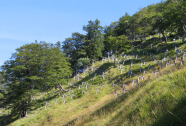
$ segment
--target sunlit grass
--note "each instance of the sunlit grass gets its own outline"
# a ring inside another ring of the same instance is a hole
[[[186,94],[185,88],[186,80],[185,68],[180,66],[179,62],[175,70],[171,64],[168,68],[163,67],[163,69],[161,69],[161,73],[156,76],[148,70],[148,64],[154,65],[154,69],[157,70],[157,62],[152,61],[152,56],[148,56],[140,54],[140,58],[143,58],[147,62],[145,66],[141,66],[144,69],[149,71],[145,74],[146,80],[140,81],[141,85],[136,88],[132,84],[131,80],[136,80],[137,79],[136,75],[141,75],[143,74],[139,72],[141,61],[137,62],[138,61],[134,62],[135,65],[131,67],[130,61],[126,64],[123,72],[120,71],[119,64],[117,68],[114,67],[114,61],[109,62],[107,61],[101,62],[103,61],[96,62],[92,65],[95,67],[94,72],[90,72],[89,77],[87,72],[81,74],[82,79],[78,81],[72,79],[71,81],[77,85],[71,89],[75,92],[79,91],[78,86],[83,82],[87,82],[92,85],[88,89],[87,93],[83,94],[81,97],[71,100],[70,93],[66,93],[69,97],[65,99],[67,100],[66,104],[63,104],[62,95],[57,96],[47,102],[51,105],[48,105],[45,110],[45,105],[43,102],[48,98],[48,94],[44,95],[42,103],[35,110],[31,110],[28,114],[28,118],[19,119],[9,125],[15,126],[26,125],[35,126],[46,125],[44,126],[59,125],[100,125],[131,125],[157,125],[170,124],[170,120],[173,120],[173,123],[182,123],[184,116],[179,110],[177,114],[177,106],[183,107],[181,101],[185,102]],[[130,86],[126,88],[131,90],[130,91],[117,97],[116,100],[114,92],[116,90],[120,93],[122,93],[121,86],[123,82]],[[168,53],[173,59],[175,56],[175,52],[174,48],[171,48]],[[130,67],[135,74],[130,78],[127,74]],[[157,59],[161,59],[164,55],[160,53],[156,55]],[[106,72],[106,76],[104,81],[101,76],[102,72]],[[185,49],[185,43],[178,48],[181,49]],[[113,83],[117,84],[119,87],[112,88]],[[96,89],[102,90],[96,96]],[[96,78],[94,82],[93,79],[95,74],[96,70]],[[51,96],[53,96],[53,90],[50,91]],[[101,89],[101,84],[106,85]],[[85,85],[81,88],[85,91]],[[161,120],[165,118],[165,123]],[[136,58],[131,56],[132,60]],[[91,71],[91,67],[89,67],[89,71]],[[55,104],[55,100],[59,101]],[[167,43],[171,44],[172,42]],[[142,49],[146,50],[147,48]]]

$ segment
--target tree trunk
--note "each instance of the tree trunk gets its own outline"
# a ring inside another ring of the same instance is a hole
[[[31,101],[31,96],[27,96],[29,97],[28,101],[24,101],[22,105],[23,105],[23,108],[21,114],[22,117],[27,117],[28,109],[30,105]]]
[[[27,117],[27,110],[24,110],[22,114],[22,117]]]
[[[70,90],[65,90],[61,85],[60,83],[59,85],[61,89],[62,90],[66,92]]]
[[[167,44],[167,39],[163,31],[162,33],[163,37],[166,44]]]
[[[161,39],[159,27],[158,28],[159,39],[160,43],[162,40]]]

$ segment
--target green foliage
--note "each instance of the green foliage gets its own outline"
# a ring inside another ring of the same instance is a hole
[[[117,26],[116,27],[114,31],[116,34],[116,36],[119,36],[124,35],[130,37],[131,27],[132,26],[131,23],[131,16],[128,15],[128,13],[126,13],[125,16],[121,17],[119,21]]]
[[[3,87],[3,76],[1,71],[0,74],[0,98],[1,100],[4,96],[5,89],[4,91]]]
[[[67,38],[63,43],[62,50],[63,48],[63,53],[65,53],[69,58],[70,64],[71,62],[71,66],[73,69],[75,73],[77,70],[77,61],[78,59],[86,56],[86,53],[84,41],[85,37],[84,35],[77,32],[73,33],[72,32],[72,36],[71,38]]]
[[[82,97],[83,95],[81,90],[76,90],[76,92],[74,92],[75,96],[75,99]]]
[[[25,45],[15,50],[17,51],[17,52],[13,54],[12,59],[5,64],[2,68],[5,74],[4,76],[6,85],[8,92],[6,96],[6,103],[12,107],[12,114],[18,116],[16,115],[20,115],[23,117],[27,116],[27,111],[30,107],[32,101],[31,99],[34,94],[38,91],[42,91],[46,90],[51,87],[57,86],[59,84],[64,84],[66,83],[65,79],[67,79],[71,74],[71,70],[67,61],[67,58],[63,55],[61,50],[57,47],[52,45],[53,44],[48,44],[44,42],[40,42],[42,43],[36,43]]]
[[[184,38],[186,33],[186,12],[185,14],[186,10],[186,1],[184,0],[167,0],[164,5],[166,8],[163,13],[164,17],[168,20],[169,28],[170,29],[173,31],[177,31],[177,34],[183,37],[182,42],[184,42]]]
[[[73,62],[82,57],[86,55],[86,53],[84,49],[84,35],[81,34],[77,32],[73,33],[72,32],[72,36],[71,38],[67,38],[63,43],[63,47],[62,47],[64,52],[67,56],[71,58],[72,62]]]
[[[130,62],[126,62],[125,66],[126,70],[121,74],[119,68],[113,68],[113,61],[108,62],[106,61],[100,62],[96,62],[92,65],[95,67],[95,71],[88,76],[88,73],[79,74],[82,78],[81,77],[80,81],[70,80],[76,84],[71,87],[72,92],[68,92],[64,93],[69,96],[65,98],[67,101],[64,105],[62,97],[55,94],[54,97],[47,101],[50,105],[49,104],[45,110],[44,106],[39,108],[36,110],[29,112],[28,118],[20,119],[10,124],[14,126],[19,125],[78,125],[145,125],[159,125],[184,124],[185,112],[185,76],[186,76],[184,66],[181,70],[173,69],[171,64],[169,68],[166,69],[162,68],[161,73],[162,74],[154,76],[155,75],[151,75],[151,71],[147,71],[145,81],[140,81],[141,83],[138,88],[132,87],[131,82],[132,79],[137,79],[136,76],[128,77],[126,73],[130,67]],[[139,74],[140,63],[135,58],[131,56],[135,63],[132,69],[138,76]],[[152,57],[148,56],[145,56],[147,60],[147,65],[142,67],[146,70],[149,63],[156,69],[155,63],[152,61]],[[81,90],[78,89],[78,84],[82,84],[82,82],[87,82],[91,85],[88,88],[87,93],[83,93],[82,90],[86,91],[85,90],[86,84],[82,85]],[[130,91],[124,94],[121,89],[122,83],[127,84]],[[168,55],[172,55],[175,51],[173,47],[171,42],[168,42],[167,48],[170,49]],[[115,89],[121,94],[115,100]],[[106,71],[106,75],[105,79],[102,79],[101,73]],[[157,53],[158,60],[163,58],[162,54]],[[178,48],[185,48],[185,44],[179,45]],[[119,86],[113,88],[112,83],[115,83]],[[71,98],[71,93],[75,95],[73,101]],[[151,51],[147,46],[143,49],[146,50]],[[94,81],[92,80],[95,75],[96,72],[96,77]],[[134,46],[139,46],[137,41]],[[96,94],[96,89],[101,91]],[[48,92],[51,94],[54,91],[52,90]],[[104,86],[101,90],[101,85],[102,83]],[[141,53],[140,57],[145,58]],[[118,57],[119,60],[122,60],[122,57]],[[143,44],[148,44],[148,40]],[[48,123],[48,119],[53,120]],[[180,67],[178,63],[176,67]],[[59,101],[55,104],[55,100]],[[46,98],[49,95],[45,95]],[[174,59],[175,56],[171,57]],[[74,118],[67,118],[72,117]]]
[[[87,25],[83,27],[84,31],[88,32],[87,33],[85,37],[85,41],[87,56],[93,61],[97,60],[102,58],[102,51],[104,50],[103,39],[102,31],[103,27],[101,26],[100,25],[100,21],[98,20],[94,20],[96,21],[89,21],[88,25]]]
[[[127,50],[129,46],[129,41],[125,35],[121,35],[121,36],[114,37],[112,36],[108,36],[106,40],[108,46],[107,46],[110,52],[111,50],[116,54],[123,52]]]
[[[90,65],[90,59],[88,58],[80,58],[79,60],[78,58],[77,65],[78,67],[82,67]]]
[[[12,59],[6,62],[2,68],[3,72],[3,79],[1,74],[0,77],[0,90],[6,90],[7,93],[0,92],[0,99],[5,97],[5,105],[9,105],[12,112],[13,117],[20,115],[23,117],[27,115],[28,109],[32,110],[32,105],[40,104],[42,103],[34,103],[31,98],[41,91],[45,91],[57,86],[59,84],[66,84],[71,73],[69,61],[75,73],[77,73],[79,68],[81,69],[86,67],[93,61],[100,60],[110,52],[119,56],[120,53],[131,54],[129,50],[132,43],[134,46],[134,53],[138,52],[139,43],[147,46],[144,50],[155,54],[155,50],[148,49],[150,43],[156,43],[157,48],[160,44],[161,40],[163,39],[167,45],[165,48],[172,49],[172,44],[168,43],[169,34],[172,38],[182,36],[183,43],[186,30],[185,19],[186,5],[186,0],[168,0],[140,9],[140,11],[131,16],[126,13],[126,14],[117,21],[112,23],[104,28],[104,32],[99,20],[90,21],[82,29],[87,33],[84,35],[76,32],[72,34],[72,36],[64,41],[62,45],[63,53],[61,50],[61,43],[57,42],[55,45],[44,43],[46,42],[39,43],[37,42],[29,45],[25,45],[17,49],[17,52],[12,55]],[[118,99],[115,100],[111,99],[109,103],[101,101],[100,110],[92,110],[94,111],[93,115],[89,114],[87,118],[82,119],[82,125],[87,122],[93,122],[94,125],[101,122],[105,125],[164,125],[181,124],[185,117],[185,70],[177,74],[166,75],[158,79],[148,83],[140,88],[123,95]],[[78,84],[85,81],[91,84],[89,92],[86,98],[83,95],[82,91],[75,89],[73,93],[75,95],[77,106],[74,103],[70,104],[75,107],[73,109],[68,106],[61,106],[62,110],[66,112],[72,111],[78,116],[78,121],[81,114],[74,112],[78,107],[87,108],[87,104],[95,103],[97,106],[96,100],[106,95],[106,100],[109,97],[106,92],[114,91],[110,87],[113,82],[121,83],[126,78],[125,82],[129,83],[132,80],[126,77],[126,73],[118,75],[121,71],[116,68],[112,68],[114,63],[116,67],[116,58],[113,64],[112,62],[103,65],[88,76],[86,72],[81,76],[83,79],[76,83]],[[57,112],[52,116],[45,111],[43,115],[41,125],[45,125],[45,115],[47,120],[51,120],[59,110],[56,109]],[[135,74],[139,69],[137,68],[140,64],[131,67],[127,61],[124,70],[128,70],[130,66],[134,71]],[[103,92],[95,96],[95,89],[100,89],[100,84],[106,85],[101,92]],[[101,74],[106,71],[107,73],[104,81]],[[168,52],[175,56],[174,49]],[[157,57],[162,59],[164,54],[159,54]],[[96,62],[93,66],[98,67],[99,62]],[[148,35],[155,36],[151,39],[148,39]],[[147,80],[151,79],[151,75],[147,75]],[[153,57],[149,57],[146,59],[150,61]],[[73,115],[65,113],[68,117]],[[96,74],[96,80],[92,80]],[[55,110],[55,106],[51,109],[51,111]],[[38,117],[34,117],[35,119],[40,121]],[[136,42],[136,38],[141,40]],[[157,39],[158,37],[159,41],[152,41]],[[75,119],[71,120],[73,124]],[[149,62],[153,65],[156,63]],[[182,67],[179,63],[177,66]],[[163,38],[159,36],[163,34]],[[99,117],[99,121],[95,120]],[[133,60],[137,63],[139,61]],[[49,97],[43,96],[47,99]],[[80,100],[78,99],[83,99],[86,101]],[[176,76],[175,78],[171,76]]]

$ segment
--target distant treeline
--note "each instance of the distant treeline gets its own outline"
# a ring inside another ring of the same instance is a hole
[[[109,53],[113,53],[116,55],[122,52],[127,48],[130,47],[130,42],[133,42],[137,40],[142,41],[140,42],[146,41],[146,37],[150,35],[159,34],[159,38],[158,39],[161,43],[163,40],[166,44],[169,36],[173,36],[182,37],[182,41],[184,42],[184,38],[186,31],[186,0],[166,0],[168,1],[161,2],[157,4],[150,5],[147,7],[143,8],[132,16],[128,15],[127,13],[116,22],[112,22],[109,26],[104,27],[100,26],[100,20],[90,21],[89,20],[88,25],[83,26],[83,30],[86,31],[86,35],[75,32],[71,34],[73,35],[64,41],[62,45],[63,53],[67,55],[70,59],[70,63],[75,73],[79,71],[76,71],[89,63],[103,58],[103,56],[107,56]]]

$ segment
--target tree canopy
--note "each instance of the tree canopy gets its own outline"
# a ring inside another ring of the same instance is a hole
[[[70,65],[67,59],[59,48],[51,44],[45,43],[46,42],[42,42],[40,43],[34,43],[25,45],[17,49],[16,48],[16,53],[13,54],[11,60],[7,61],[7,62],[3,67],[2,65],[2,69],[5,74],[5,78],[4,83],[6,83],[6,87],[8,91],[8,93],[6,99],[6,103],[11,106],[13,115],[20,115],[23,117],[27,116],[27,112],[30,107],[32,101],[31,99],[34,94],[39,91],[42,91],[47,90],[60,84],[64,84],[66,83],[66,79],[71,75],[71,72]]]

